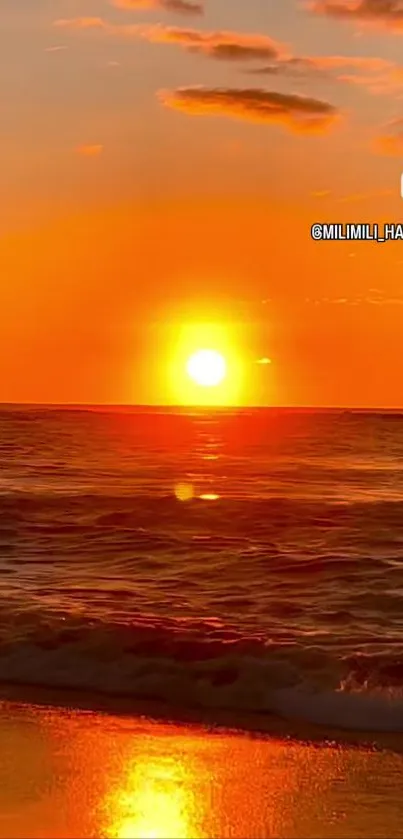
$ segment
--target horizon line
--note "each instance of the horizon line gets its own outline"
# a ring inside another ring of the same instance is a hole
[[[146,411],[161,410],[172,411],[176,410],[185,411],[195,410],[212,411],[245,411],[249,410],[274,411],[344,412],[387,413],[403,413],[403,406],[379,406],[315,405],[235,405],[193,405],[146,403],[79,402],[5,402],[0,401],[0,410],[5,408],[74,409],[88,410],[95,409],[116,409],[138,411]]]

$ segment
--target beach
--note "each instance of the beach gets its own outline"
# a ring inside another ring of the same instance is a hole
[[[42,703],[0,702],[1,797],[0,836],[5,839],[61,837],[110,837],[114,839],[182,839],[264,837],[310,837],[403,837],[403,805],[401,795],[403,756],[390,750],[379,751],[370,747],[287,739],[186,723],[170,723],[143,716],[135,717],[52,706]]]

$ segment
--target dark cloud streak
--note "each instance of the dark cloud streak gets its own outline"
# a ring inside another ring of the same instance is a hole
[[[112,5],[118,8],[135,11],[146,9],[156,9],[186,15],[202,15],[204,11],[204,1],[198,2],[195,0],[111,0]]]
[[[193,115],[212,115],[225,116],[251,122],[282,125],[295,133],[309,134],[322,133],[332,126],[339,115],[337,109],[327,102],[294,94],[284,94],[257,88],[238,89],[234,88],[215,88],[191,87],[159,92],[159,98],[165,106]]]
[[[317,14],[326,15],[335,19],[357,22],[376,24],[390,29],[403,31],[403,4],[402,0],[310,0],[307,7]]]

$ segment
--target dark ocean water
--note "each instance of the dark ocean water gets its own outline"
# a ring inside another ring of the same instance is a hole
[[[325,413],[260,410],[172,413],[6,408],[0,411],[0,681],[87,690],[232,712],[270,712],[355,729],[403,731],[403,415],[338,412]]]

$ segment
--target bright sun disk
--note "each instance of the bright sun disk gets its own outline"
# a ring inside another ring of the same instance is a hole
[[[225,359],[219,352],[209,349],[204,349],[196,352],[189,358],[186,367],[188,374],[193,381],[197,384],[204,387],[213,387],[218,385],[224,380],[227,371],[227,367]]]

